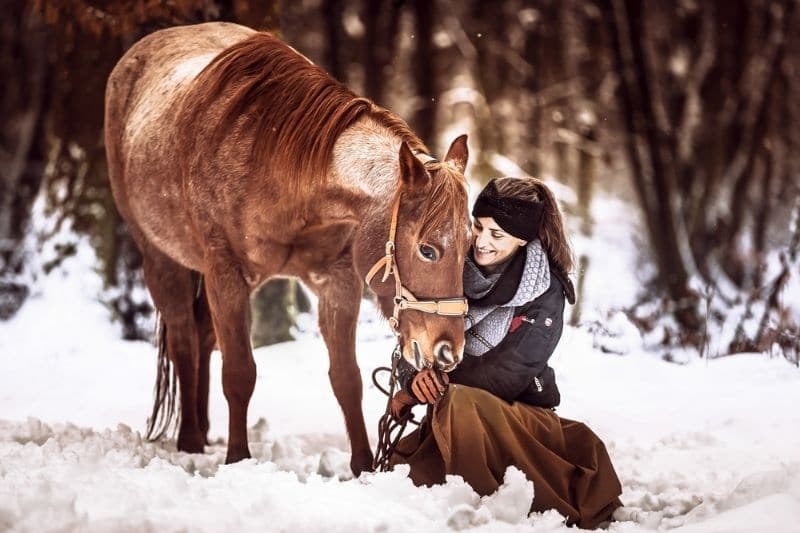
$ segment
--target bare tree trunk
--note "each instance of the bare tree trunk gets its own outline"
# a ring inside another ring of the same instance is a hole
[[[589,146],[581,146],[578,155],[579,160],[577,176],[577,212],[581,222],[580,230],[586,237],[591,237],[593,233],[593,222],[591,214],[591,204],[597,177],[597,157]],[[573,326],[580,323],[582,308],[581,302],[585,287],[585,281],[590,265],[590,260],[587,255],[583,254],[579,257],[578,282],[576,289],[576,304],[572,310],[570,322]],[[595,128],[588,128],[583,133],[583,137],[588,141],[594,143],[595,139]]]
[[[400,16],[400,2],[393,0],[367,0],[364,15],[365,34],[364,47],[364,60],[365,78],[364,89],[365,95],[380,105],[384,104],[384,97],[385,81],[389,74],[388,70],[395,55]]]
[[[413,0],[412,5],[416,30],[414,39],[415,45],[412,63],[417,95],[419,102],[410,123],[412,128],[428,147],[434,148],[435,141],[434,137],[438,94],[436,84],[435,66],[436,58],[432,42],[433,32],[433,18],[434,14],[429,0]]]
[[[295,324],[294,318],[297,313],[296,294],[295,289],[296,281],[288,279],[273,279],[268,282],[255,293],[251,300],[252,322],[251,333],[252,344],[256,347],[294,340],[290,330]]]
[[[726,172],[732,184],[730,217],[725,227],[724,242],[731,243],[737,242],[744,228],[744,222],[750,219],[747,212],[753,204],[751,200],[755,178],[759,174],[755,168],[758,155],[761,150],[768,131],[770,108],[773,103],[776,83],[778,78],[786,47],[786,33],[791,22],[795,1],[789,0],[780,7],[777,3],[772,5],[771,23],[765,31],[765,40],[769,43],[767,55],[756,59],[765,62],[764,84],[762,91],[754,96],[749,110],[745,115],[744,131],[740,137],[740,143]],[[754,272],[736,251],[736,246],[728,246],[722,262],[731,278],[741,287],[752,285]]]
[[[29,293],[29,289],[21,278],[25,260],[24,239],[28,229],[32,204],[40,186],[46,161],[46,151],[42,140],[44,136],[46,109],[47,62],[45,29],[38,17],[27,9],[24,0],[14,0],[7,5],[5,15],[0,23],[0,78],[5,79],[0,106],[0,319],[5,319],[15,314]]]
[[[473,174],[481,181],[486,181],[495,175],[495,171],[489,158],[495,153],[504,153],[504,142],[501,124],[502,120],[495,110],[500,97],[508,71],[507,65],[503,64],[496,48],[502,45],[506,23],[504,12],[492,3],[479,0],[471,0],[462,28],[468,38],[473,63],[471,67],[478,89],[485,99],[485,112],[478,116],[476,122],[476,137],[480,146],[473,169]]]
[[[688,288],[689,272],[687,266],[692,260],[684,256],[684,251],[679,244],[678,219],[672,203],[675,198],[674,177],[670,171],[669,156],[661,139],[653,106],[653,95],[650,89],[650,73],[643,50],[643,16],[641,4],[635,0],[611,0],[607,18],[613,43],[613,51],[618,72],[622,75],[620,96],[626,128],[628,155],[633,172],[633,178],[648,228],[649,239],[654,248],[660,281],[673,305],[675,318],[688,335],[699,340],[701,322],[697,311],[698,297]]]
[[[343,0],[323,0],[322,11],[325,28],[325,32],[326,46],[324,52],[324,59],[326,70],[335,78],[340,81],[344,81],[344,65],[340,58],[343,38],[342,20],[344,9]]]
[[[524,132],[524,144],[531,148],[537,148],[537,150],[529,150],[519,163],[524,168],[528,170],[534,176],[542,174],[543,165],[541,156],[542,142],[542,129],[544,120],[542,107],[537,97],[543,86],[542,73],[539,68],[536,60],[539,53],[543,48],[542,43],[542,36],[545,26],[534,21],[529,21],[523,51],[523,57],[533,65],[521,84],[521,88],[527,93],[523,96],[527,102]]]

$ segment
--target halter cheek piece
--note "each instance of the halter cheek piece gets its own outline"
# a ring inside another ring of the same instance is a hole
[[[398,331],[401,311],[408,310],[415,310],[425,313],[456,317],[463,317],[467,315],[468,307],[467,299],[463,297],[457,297],[438,300],[418,300],[409,289],[403,286],[401,280],[395,257],[395,236],[400,203],[402,194],[399,190],[393,203],[389,237],[385,245],[385,255],[374,264],[365,277],[368,287],[379,270],[384,269],[381,281],[386,282],[391,274],[395,278],[395,290],[393,314],[388,323],[397,335]],[[436,160],[425,154],[416,154],[418,158],[426,157],[425,165]]]

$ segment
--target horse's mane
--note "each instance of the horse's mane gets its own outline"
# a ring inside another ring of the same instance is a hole
[[[185,103],[184,112],[188,114],[186,124],[195,124],[218,101],[223,107],[212,128],[211,146],[205,149],[217,150],[232,127],[244,116],[246,129],[251,130],[251,161],[255,167],[279,175],[298,191],[309,190],[312,183],[324,179],[337,138],[361,116],[368,116],[408,143],[412,149],[426,151],[425,146],[401,118],[389,111],[379,107],[366,98],[360,98],[317,66],[269,33],[260,32],[227,48],[217,55],[196,78],[190,101]]]

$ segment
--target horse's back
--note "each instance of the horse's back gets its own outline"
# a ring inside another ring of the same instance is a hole
[[[214,22],[195,25],[174,27],[155,32],[143,38],[132,46],[117,63],[109,78],[106,93],[106,106],[107,122],[119,120],[124,124],[126,138],[135,137],[139,128],[147,124],[149,118],[174,104],[175,98],[218,53],[229,46],[250,36],[254,31],[243,26],[229,23]]]
[[[169,242],[186,242],[186,235],[169,235],[188,226],[188,215],[180,204],[181,192],[181,177],[175,165],[176,116],[180,97],[199,73],[224,49],[252,35],[254,30],[231,23],[205,23],[196,25],[174,27],[152,33],[137,42],[124,54],[111,73],[106,88],[105,137],[110,179],[116,203],[123,218],[165,252],[181,263],[193,263],[188,250],[167,249]],[[173,229],[160,227],[156,233],[147,227],[147,220],[171,220]],[[145,215],[142,210],[151,211]]]

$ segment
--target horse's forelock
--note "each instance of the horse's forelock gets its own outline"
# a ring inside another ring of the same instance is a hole
[[[454,224],[463,214],[467,199],[466,183],[463,175],[451,164],[443,162],[428,165],[427,167],[433,178],[430,191],[426,196],[428,200],[424,209],[424,213],[421,218],[420,236],[423,240],[433,232],[449,225],[458,231],[458,226]]]

